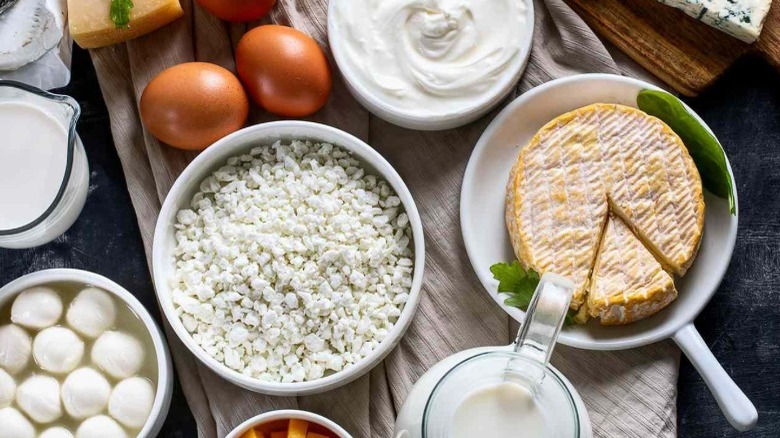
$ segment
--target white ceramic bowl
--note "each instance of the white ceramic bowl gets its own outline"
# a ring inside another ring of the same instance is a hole
[[[278,420],[299,419],[320,425],[335,433],[340,438],[351,438],[353,437],[340,426],[331,420],[320,415],[305,411],[299,410],[277,410],[258,415],[242,423],[229,433],[225,438],[240,438],[242,434],[250,428],[258,426],[265,423]]]
[[[303,395],[323,392],[343,385],[360,377],[380,362],[400,340],[411,321],[419,302],[423,276],[425,255],[422,222],[411,194],[399,175],[381,155],[361,140],[339,129],[311,122],[297,121],[277,121],[244,128],[216,142],[192,161],[175,182],[162,206],[156,227],[153,245],[153,276],[157,294],[164,313],[176,333],[189,350],[203,363],[220,376],[246,389],[272,395]],[[224,165],[228,158],[245,153],[257,145],[269,145],[278,140],[286,140],[303,139],[331,143],[351,152],[362,164],[367,172],[383,177],[392,187],[399,197],[408,216],[413,235],[414,253],[414,274],[409,298],[397,322],[384,341],[373,351],[355,364],[343,370],[316,380],[292,383],[264,382],[232,370],[206,353],[193,339],[176,314],[168,281],[175,269],[173,251],[176,245],[174,225],[177,211],[188,207],[192,197],[198,190],[200,183],[215,170]]]
[[[168,348],[162,333],[144,306],[126,289],[109,279],[100,275],[85,271],[72,269],[52,269],[34,272],[19,278],[0,288],[0,309],[6,305],[21,292],[27,288],[54,283],[69,283],[79,285],[91,285],[102,289],[112,294],[127,304],[130,308],[142,321],[148,330],[154,346],[157,363],[158,381],[152,410],[146,422],[136,437],[143,438],[153,438],[157,436],[167,416],[172,396],[173,384],[173,369]]]
[[[636,97],[641,90],[659,88],[640,80],[608,74],[585,74],[558,79],[534,88],[508,105],[489,126],[475,147],[465,173],[461,196],[461,226],[467,252],[474,269],[488,293],[506,312],[519,322],[523,321],[525,313],[519,309],[504,305],[504,295],[497,293],[498,282],[493,278],[489,268],[494,263],[515,259],[504,218],[504,201],[509,172],[521,149],[544,124],[561,114],[592,103],[615,103],[636,107]],[[678,298],[663,310],[643,320],[623,326],[604,327],[592,319],[588,324],[563,327],[558,342],[575,347],[594,350],[616,350],[632,348],[671,338],[678,344],[701,374],[730,422],[739,430],[746,430],[754,426],[757,420],[756,409],[719,364],[694,327],[693,321],[715,293],[728,267],[736,242],[738,223],[738,200],[734,183],[737,214],[730,215],[728,201],[717,197],[705,190],[706,209],[703,238],[698,255],[685,276],[675,281],[679,294]],[[703,121],[688,107],[689,111],[712,133]],[[728,170],[734,180],[727,158]]]
[[[342,30],[335,20],[335,15],[336,2],[345,1],[351,2],[356,0],[332,0],[329,5],[328,18],[328,29],[329,47],[346,83],[347,87],[358,102],[372,113],[389,122],[402,127],[419,130],[441,130],[459,127],[478,119],[500,103],[513,89],[524,71],[529,57],[533,38],[534,22],[534,4],[532,0],[524,0],[527,10],[527,21],[526,32],[523,37],[520,50],[509,71],[495,86],[483,94],[482,98],[473,106],[465,111],[442,115],[423,115],[415,114],[384,101],[365,86],[360,76],[346,59],[344,51],[341,46]]]

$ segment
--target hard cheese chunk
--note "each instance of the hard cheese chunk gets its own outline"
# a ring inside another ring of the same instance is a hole
[[[705,23],[746,42],[751,43],[757,40],[761,32],[763,24],[771,6],[772,0],[658,0],[662,3],[679,9],[691,16]]]
[[[70,32],[76,42],[83,48],[95,48],[111,45],[141,36],[157,29],[182,16],[183,12],[179,0],[133,0],[134,6],[131,11],[129,25],[125,28],[117,28],[110,17],[110,0],[68,0],[68,13]]]
[[[287,438],[306,438],[308,427],[308,423],[304,420],[295,419],[291,419],[289,425],[288,433]]]
[[[244,433],[241,437],[242,438],[264,438],[264,434],[254,429],[250,429]]]

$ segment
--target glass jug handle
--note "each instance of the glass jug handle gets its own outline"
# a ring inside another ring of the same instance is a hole
[[[537,287],[527,310],[525,320],[519,332],[515,345],[515,352],[527,358],[546,366],[549,360],[568,310],[574,288],[573,284],[566,278],[556,274],[546,273],[542,277]]]

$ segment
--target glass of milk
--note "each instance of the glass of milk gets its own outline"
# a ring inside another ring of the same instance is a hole
[[[76,125],[80,112],[79,104],[71,97],[52,94],[18,82],[0,80],[0,248],[28,248],[44,244],[63,234],[75,221],[84,206],[89,184],[89,171],[84,147],[76,133]]]
[[[429,438],[517,437],[532,438],[577,438],[581,436],[580,417],[574,398],[568,387],[547,365],[569,305],[573,288],[569,280],[547,273],[540,282],[526,315],[526,321],[520,331],[514,351],[492,351],[470,357],[451,369],[436,385],[427,402],[423,416],[422,437]]]

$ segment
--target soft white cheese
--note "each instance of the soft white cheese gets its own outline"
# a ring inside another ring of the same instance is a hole
[[[691,16],[705,23],[746,42],[751,43],[757,40],[761,32],[763,24],[771,6],[772,0],[659,0],[660,2],[679,9]]]
[[[375,349],[395,324],[408,297],[412,279],[411,230],[399,199],[385,181],[366,173],[357,160],[344,151],[329,144],[296,141],[254,148],[249,154],[229,159],[225,165],[203,181],[189,208],[178,212],[176,228],[175,275],[170,279],[176,311],[197,344],[218,361],[243,374],[266,381],[293,382],[316,379],[354,364]]]

